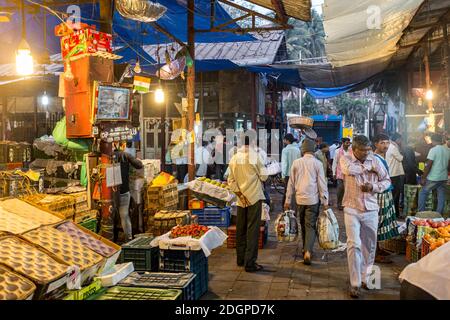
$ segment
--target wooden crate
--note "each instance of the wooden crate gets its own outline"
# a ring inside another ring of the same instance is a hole
[[[234,226],[230,226],[227,230],[228,235],[227,242],[227,248],[236,248],[236,225],[232,225]],[[258,246],[259,250],[264,248],[264,243],[266,228],[265,226],[261,226],[260,229],[259,237],[258,242]]]

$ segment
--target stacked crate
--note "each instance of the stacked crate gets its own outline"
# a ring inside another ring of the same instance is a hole
[[[70,219],[72,220],[75,214],[75,200],[73,196],[67,195],[57,195],[37,194],[26,196],[23,199],[23,200],[39,208],[46,210],[59,217],[63,219]]]
[[[147,189],[145,203],[146,201],[146,210],[173,210],[177,208],[178,202],[178,187],[177,183],[173,183],[163,186],[149,186]]]
[[[404,216],[414,216],[418,211],[418,197],[421,190],[423,186],[417,185],[404,185]],[[434,194],[430,193],[426,202],[426,211],[433,211],[433,195]]]
[[[171,210],[167,211],[159,211],[153,216],[149,218],[148,223],[147,232],[151,233],[155,236],[159,236],[171,231],[172,228],[176,226],[182,226],[187,225],[192,223],[191,215],[191,211],[175,210]]]
[[[97,232],[98,216],[98,210],[91,210],[88,204],[88,200],[87,191],[71,194],[70,195],[74,200],[74,222],[96,233]]]

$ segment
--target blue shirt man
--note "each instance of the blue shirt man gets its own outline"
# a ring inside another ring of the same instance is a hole
[[[301,153],[299,148],[297,144],[296,145],[296,140],[292,134],[289,133],[285,135],[283,141],[286,147],[282,151],[281,161],[282,173],[282,177],[285,182],[285,187],[286,189],[289,181],[289,177],[293,163],[293,162],[301,157]],[[285,192],[282,203],[285,203],[286,192]]]

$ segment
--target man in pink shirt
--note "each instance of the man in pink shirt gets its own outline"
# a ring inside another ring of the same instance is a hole
[[[357,299],[359,296],[360,287],[367,289],[367,279],[371,272],[375,257],[377,241],[378,217],[379,206],[377,200],[377,193],[382,193],[390,187],[391,183],[388,172],[382,163],[372,153],[371,143],[367,137],[363,136],[356,136],[353,141],[353,155],[343,156],[340,160],[340,168],[344,176],[345,192],[343,200],[345,225],[347,237],[347,253],[351,287],[350,290],[350,296]]]

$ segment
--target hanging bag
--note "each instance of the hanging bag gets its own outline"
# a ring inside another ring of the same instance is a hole
[[[276,231],[277,233],[277,237],[280,242],[290,242],[298,240],[298,223],[294,213],[294,211],[290,211],[286,211],[280,214],[277,218],[275,222]]]
[[[332,210],[328,209],[321,212],[318,219],[317,223],[317,227],[318,239],[320,247],[325,250],[333,250],[338,248],[340,243],[339,240],[339,226],[336,218]]]

